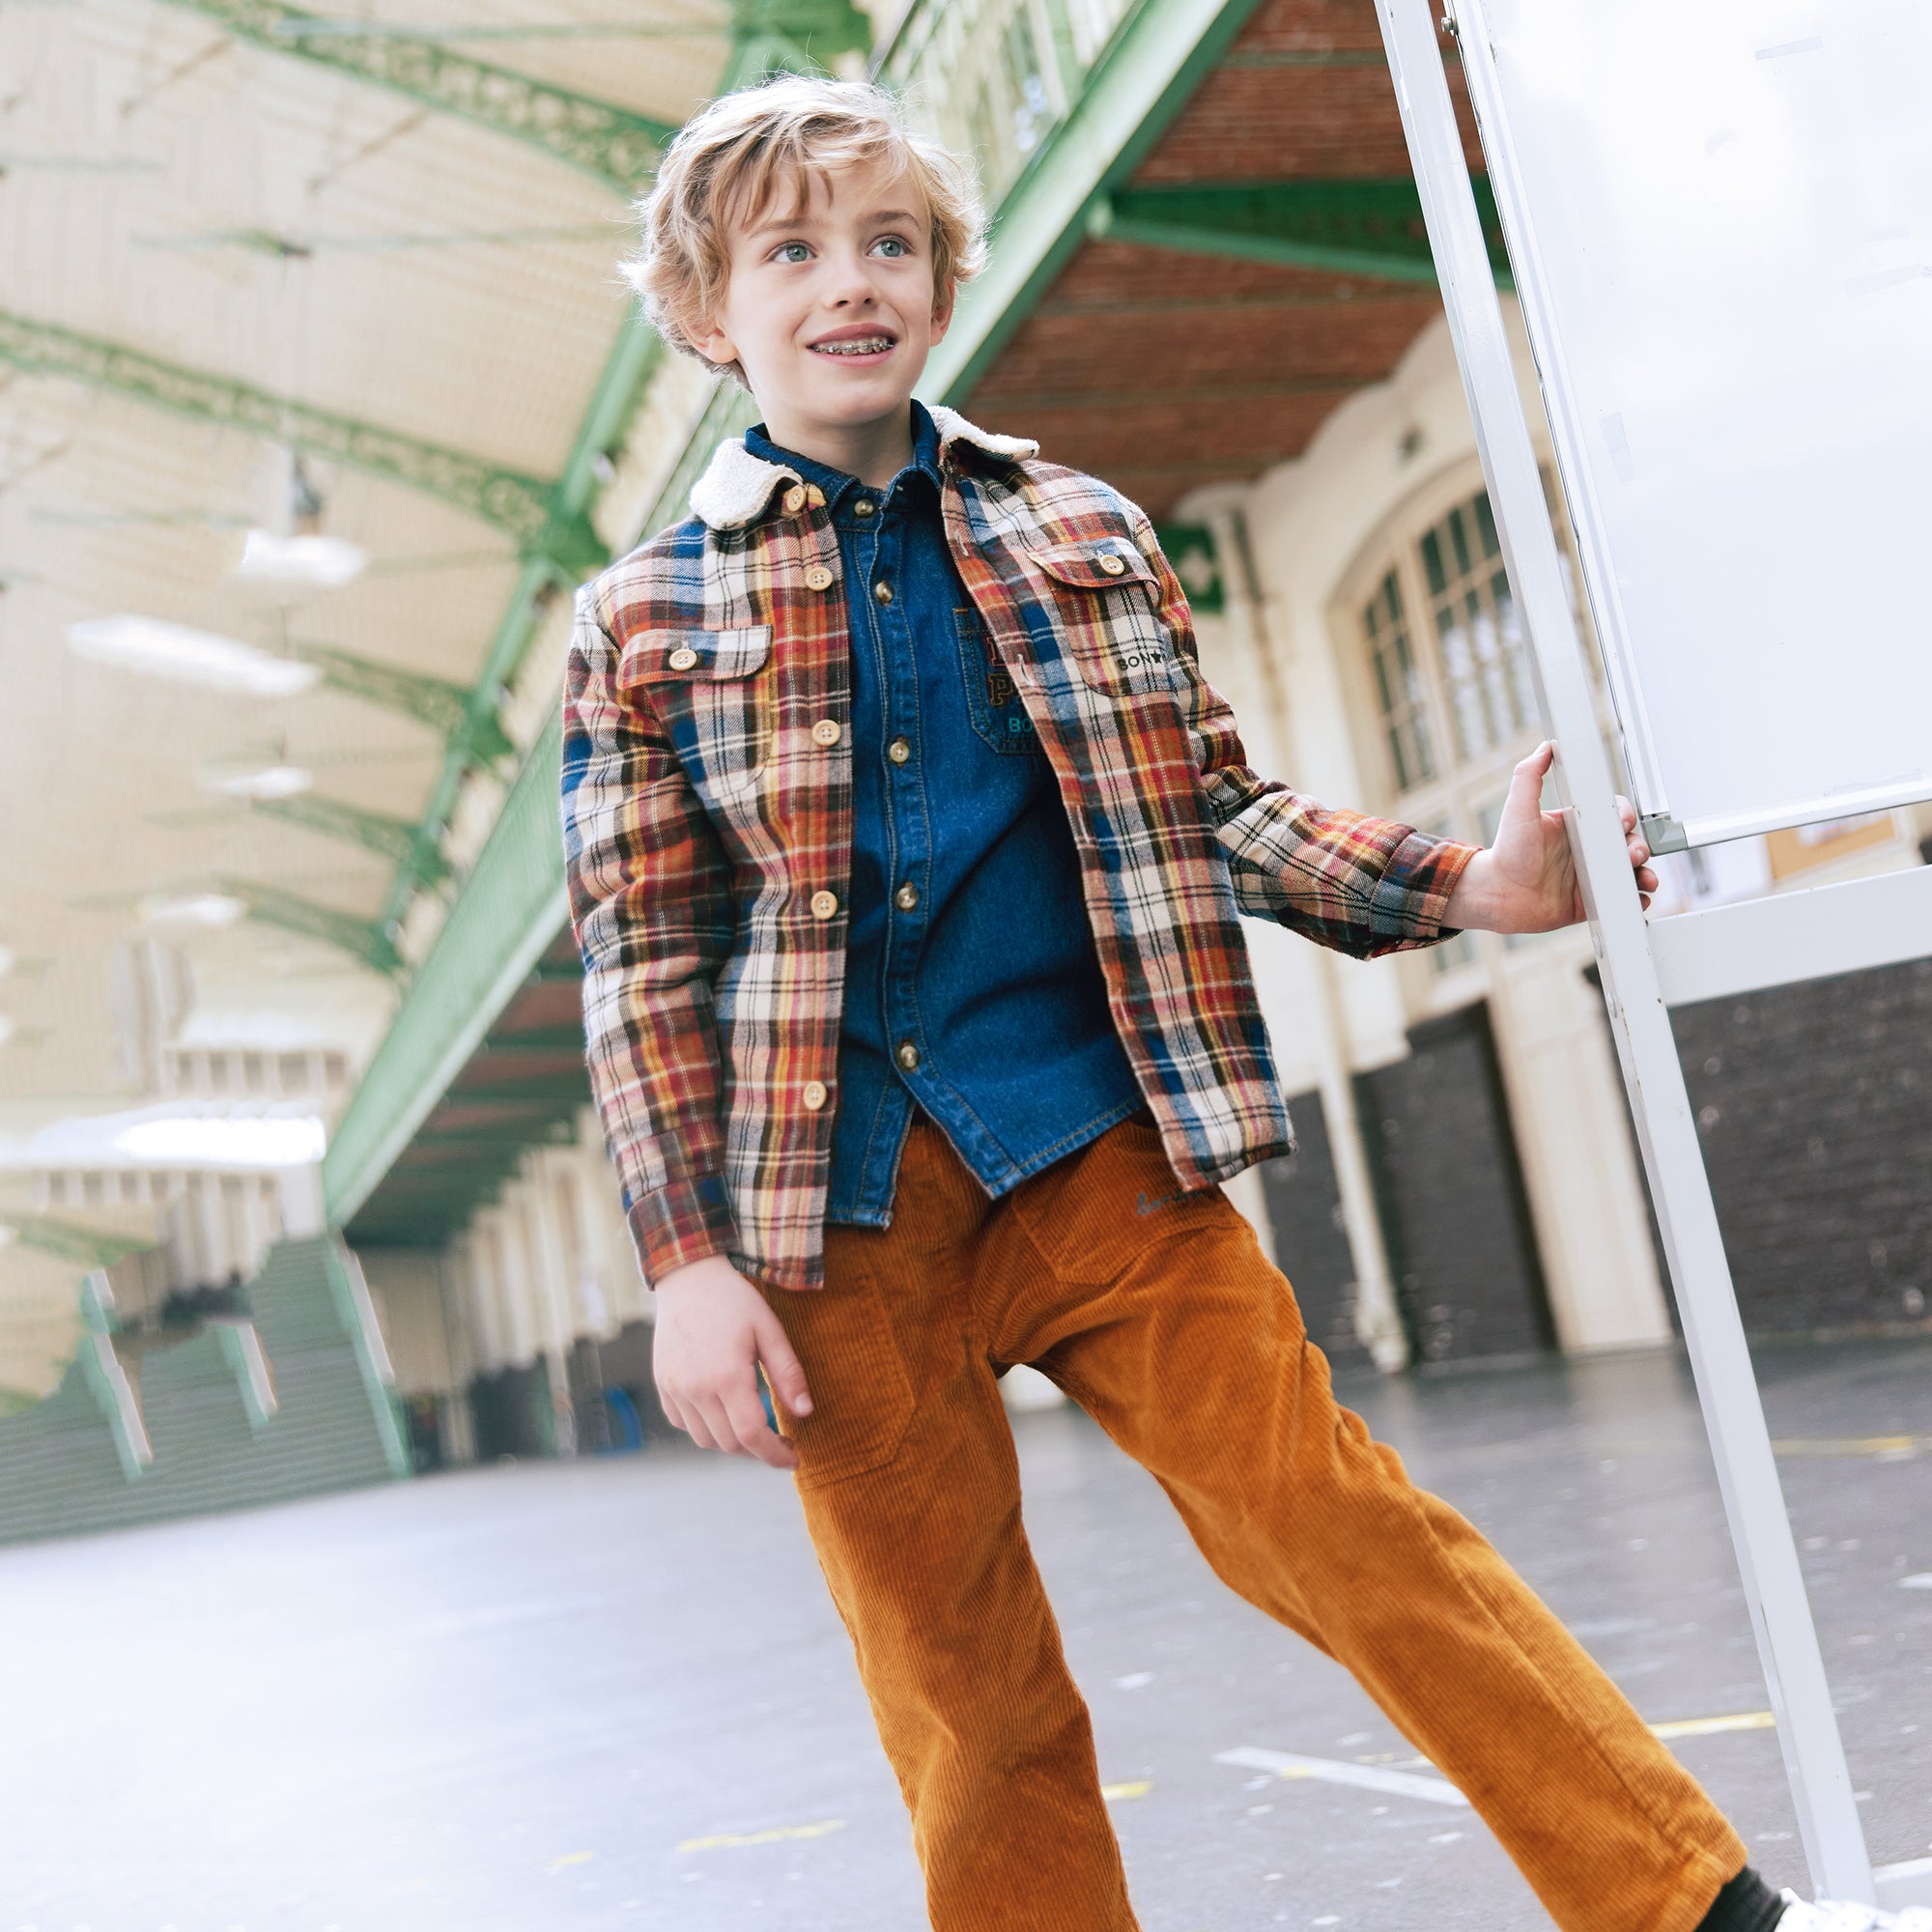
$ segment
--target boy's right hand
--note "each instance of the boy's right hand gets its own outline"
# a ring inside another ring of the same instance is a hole
[[[811,1406],[803,1370],[778,1319],[758,1289],[721,1256],[711,1256],[676,1268],[657,1281],[658,1313],[653,1347],[654,1378],[666,1416],[702,1447],[752,1456],[776,1468],[796,1469],[799,1461],[793,1446],[770,1428],[756,1383],[758,1364],[788,1412],[809,1415]]]

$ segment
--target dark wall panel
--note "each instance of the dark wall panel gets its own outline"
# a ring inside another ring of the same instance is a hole
[[[1375,1170],[1402,1311],[1418,1362],[1524,1354],[1552,1346],[1551,1327],[1487,1009],[1479,1003],[1410,1031],[1408,1058],[1357,1076],[1358,1102],[1368,1152]]]
[[[1329,1136],[1320,1094],[1312,1091],[1290,1100],[1298,1151],[1292,1158],[1265,1163],[1262,1171],[1264,1190],[1273,1233],[1275,1260],[1294,1289],[1308,1333],[1337,1366],[1368,1365],[1371,1359],[1354,1334],[1353,1318],[1356,1291],[1353,1264],[1342,1213]]]
[[[1932,961],[1915,961],[1680,1009],[1672,1020],[1747,1326],[1763,1334],[1866,1328],[1922,1321],[1932,1301]]]

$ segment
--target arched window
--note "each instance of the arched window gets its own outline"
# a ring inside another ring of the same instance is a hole
[[[1433,833],[1484,844],[1492,838],[1514,764],[1539,741],[1541,727],[1526,639],[1504,565],[1496,525],[1478,470],[1462,465],[1417,493],[1384,526],[1349,578],[1335,612],[1361,753],[1377,807]],[[1585,625],[1560,503],[1549,475],[1545,476],[1578,624]],[[1464,939],[1434,951],[1429,964],[1437,977],[1475,962],[1475,947]]]

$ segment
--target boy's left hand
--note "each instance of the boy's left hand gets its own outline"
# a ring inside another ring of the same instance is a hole
[[[1583,920],[1585,914],[1562,812],[1541,810],[1541,789],[1553,758],[1553,746],[1547,742],[1516,766],[1493,843],[1471,860],[1453,891],[1443,919],[1447,927],[1526,933],[1556,929]],[[1620,795],[1618,804],[1635,879],[1645,910],[1659,886],[1633,805]]]

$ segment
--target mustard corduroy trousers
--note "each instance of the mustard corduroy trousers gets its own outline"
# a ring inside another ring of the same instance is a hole
[[[1349,1668],[1404,1735],[1465,1793],[1565,1932],[1691,1932],[1747,1855],[1734,1831],[1576,1640],[1462,1515],[1411,1484],[1398,1456],[1334,1401],[1325,1358],[1307,1338],[1290,1287],[1220,1192],[1180,1196],[1151,1127],[1128,1122],[992,1203],[935,1128],[921,1121],[905,1149],[891,1229],[829,1228],[825,1290],[769,1293],[807,1370],[814,1410],[781,1422],[797,1444],[806,1519],[909,1809],[935,1932],[1132,1932],[1137,1925],[1099,1786],[1091,1729],[1021,1525],[1018,1463],[994,1372],[1020,1362],[1038,1367],[1163,1485],[1210,1565],[1233,1589]]]

